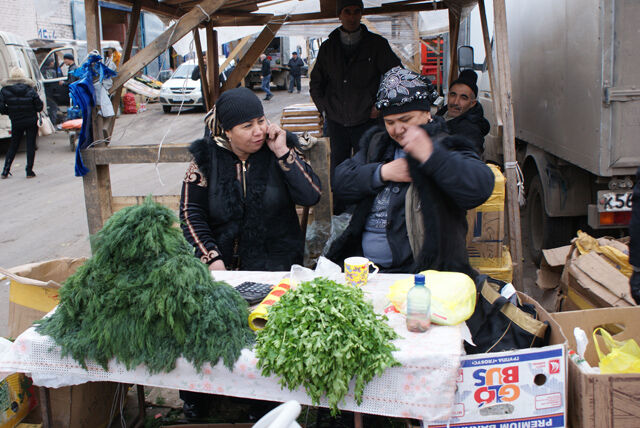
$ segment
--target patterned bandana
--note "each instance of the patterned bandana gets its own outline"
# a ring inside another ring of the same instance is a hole
[[[385,73],[382,79],[377,95],[376,108],[381,111],[383,116],[417,110],[429,111],[432,103],[438,98],[438,94],[428,78],[398,66],[396,66]]]

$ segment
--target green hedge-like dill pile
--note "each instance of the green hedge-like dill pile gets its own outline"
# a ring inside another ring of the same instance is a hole
[[[371,304],[365,300],[361,289],[346,286],[324,278],[320,278],[303,283],[294,290],[287,292],[269,311],[269,319],[265,328],[258,333],[255,352],[264,377],[273,374],[281,377],[280,384],[292,390],[303,385],[314,404],[318,404],[321,397],[326,395],[333,416],[338,412],[338,405],[349,391],[349,383],[355,377],[355,398],[357,403],[361,404],[364,387],[374,376],[379,376],[389,367],[399,365],[391,353],[398,348],[390,341],[398,337],[394,330],[383,321],[386,317],[376,315]]]
[[[94,238],[94,255],[69,278],[60,290],[60,305],[51,317],[41,320],[37,329],[42,334],[51,336],[60,347],[64,356],[69,355],[86,368],[86,360],[94,360],[107,370],[109,359],[115,358],[130,369],[144,363],[151,373],[170,371],[175,368],[176,359],[182,356],[194,364],[199,371],[205,361],[215,365],[221,357],[226,366],[231,369],[242,349],[252,344],[254,336],[248,326],[248,307],[238,292],[226,283],[213,281],[207,266],[194,257],[192,248],[184,238],[181,231],[173,225],[179,220],[171,211],[147,198],[144,204],[125,208],[114,214]]]

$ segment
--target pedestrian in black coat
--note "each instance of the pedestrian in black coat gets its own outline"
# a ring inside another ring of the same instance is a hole
[[[35,155],[35,146],[38,129],[38,112],[43,111],[43,103],[35,89],[35,83],[31,79],[27,79],[22,69],[15,67],[10,70],[10,78],[1,83],[0,96],[0,114],[8,114],[11,122],[11,142],[5,158],[4,167],[1,176],[5,180],[10,174],[10,169],[22,137],[26,133],[27,152],[26,175],[28,179],[36,176],[33,170]]]
[[[386,73],[380,86],[377,105],[381,110],[385,126],[372,129],[363,136],[358,153],[337,167],[334,192],[349,203],[357,205],[346,231],[333,242],[326,257],[341,265],[345,257],[361,255],[371,260],[385,272],[417,272],[428,269],[462,272],[475,278],[476,273],[469,265],[465,239],[467,231],[466,210],[477,207],[489,198],[493,190],[494,176],[489,167],[480,160],[469,140],[464,137],[447,135],[445,121],[439,117],[431,118],[429,103],[437,97],[430,84],[424,82],[419,75],[396,66]]]
[[[303,60],[299,57],[296,51],[294,51],[291,58],[288,63],[289,69],[289,74],[290,80],[288,93],[293,93],[294,85],[297,89],[297,93],[301,93],[301,80],[302,68],[304,64]]]

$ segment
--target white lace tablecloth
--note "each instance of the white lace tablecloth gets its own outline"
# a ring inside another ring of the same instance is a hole
[[[50,337],[38,334],[33,328],[29,328],[10,345],[0,348],[0,379],[12,372],[30,373],[36,385],[51,387],[65,386],[94,381],[106,381],[136,384],[282,402],[294,399],[303,404],[312,404],[303,388],[292,391],[280,387],[277,376],[263,377],[256,367],[257,360],[253,351],[245,348],[231,373],[221,362],[215,366],[205,364],[199,374],[190,363],[180,357],[173,372],[150,375],[144,366],[129,371],[121,364],[112,361],[107,372],[96,364],[88,364],[87,371],[71,358],[61,358],[59,349]],[[401,337],[394,342],[399,350],[394,354],[401,366],[387,369],[382,376],[374,378],[365,388],[362,404],[358,407],[351,392],[339,407],[344,410],[397,417],[410,417],[428,421],[447,420],[450,415],[462,349],[461,331],[459,327],[432,326],[425,334],[407,332],[404,316],[397,314],[389,314],[389,323]],[[386,295],[389,287],[395,280],[409,276],[398,274],[379,274],[370,279],[364,290],[377,312],[381,312],[387,302]],[[282,272],[215,272],[215,278],[236,285],[244,281],[276,283],[287,274]]]

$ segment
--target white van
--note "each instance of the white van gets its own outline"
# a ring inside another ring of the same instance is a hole
[[[12,67],[20,67],[25,73],[26,77],[35,81],[37,91],[43,101],[45,110],[47,107],[43,82],[43,78],[39,70],[39,67],[32,49],[24,38],[11,33],[0,31],[0,81],[4,80],[9,78],[9,72]],[[0,115],[0,139],[6,139],[11,137],[11,124],[8,116],[4,115]]]

